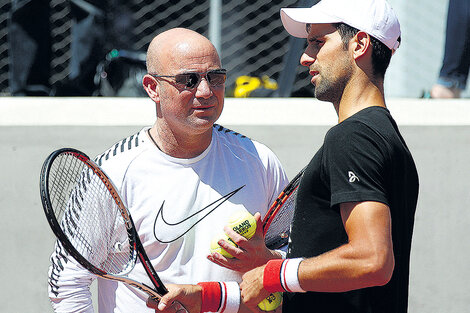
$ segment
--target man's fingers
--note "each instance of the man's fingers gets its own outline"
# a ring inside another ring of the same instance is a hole
[[[218,243],[223,249],[235,258],[240,260],[249,258],[250,256],[251,255],[247,255],[246,251],[242,246],[248,241],[243,237],[241,238],[244,238],[239,241],[233,241],[239,246],[237,247],[230,244],[225,240],[223,239],[219,240]]]
[[[158,301],[150,297],[148,297],[146,303],[147,307],[154,309],[159,309],[157,310],[162,311],[166,309],[168,305],[168,299],[167,299],[164,297],[161,298],[160,301]]]
[[[147,307],[154,309],[156,309],[158,305],[159,302],[150,297],[148,297],[146,303]]]
[[[212,252],[211,254],[206,257],[212,262],[224,267],[228,267],[229,266],[226,258],[219,253],[217,252]]]
[[[257,233],[261,234],[262,237],[263,230],[262,228],[263,228],[262,224],[261,215],[259,212],[256,212],[254,216],[254,217],[256,221],[257,226],[256,231]]]
[[[244,242],[247,242],[247,239],[233,230],[233,229],[227,226],[224,226],[224,232],[238,245],[242,244],[242,246]]]
[[[169,292],[160,298],[162,299],[158,300],[158,301],[149,297],[146,302],[147,307],[155,309],[158,309],[158,311],[164,311],[165,309],[169,309],[173,302],[180,297],[181,297],[182,289],[178,287],[174,288],[169,288]]]
[[[210,261],[218,265],[232,270],[239,271],[240,271],[239,262],[239,260],[235,259],[230,259],[228,260],[223,256],[216,252],[214,252],[207,256],[207,257]]]

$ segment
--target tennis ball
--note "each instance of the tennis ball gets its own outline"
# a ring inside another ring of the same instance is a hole
[[[258,306],[261,310],[266,311],[271,311],[275,309],[281,304],[282,300],[282,294],[279,292],[275,292],[277,293],[272,293],[265,299],[258,304]]]
[[[221,233],[213,238],[210,245],[210,249],[211,253],[213,252],[217,252],[224,256],[228,258],[233,258],[233,256],[224,249],[218,244],[219,239],[223,239],[230,244],[236,247],[238,246],[233,242],[231,238],[228,237],[225,233]]]
[[[244,210],[238,211],[229,218],[227,226],[233,229],[234,231],[248,239],[252,237],[256,231],[256,221],[252,215],[248,211]]]

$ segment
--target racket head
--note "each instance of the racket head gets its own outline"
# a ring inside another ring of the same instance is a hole
[[[262,221],[264,238],[266,246],[270,249],[278,249],[288,244],[288,240],[290,235],[290,228],[295,210],[297,190],[304,172],[304,168],[293,178],[276,199],[266,214]]]
[[[112,183],[96,164],[83,152],[70,148],[64,148],[55,151],[48,156],[43,165],[40,177],[40,194],[45,214],[50,226],[63,248],[81,265],[91,272],[99,276],[122,276],[130,272],[135,266],[138,254],[136,248],[137,236],[134,230],[132,221]]]

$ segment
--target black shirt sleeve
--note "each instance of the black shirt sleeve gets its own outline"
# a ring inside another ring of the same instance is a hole
[[[363,123],[358,121],[349,121],[347,120],[330,130],[325,139],[324,152],[322,163],[323,174],[325,180],[329,181],[331,193],[331,207],[344,202],[369,201],[375,201],[384,203],[389,205],[386,193],[386,188],[385,183],[388,173],[386,173],[388,156],[386,142],[382,137],[369,127]]]

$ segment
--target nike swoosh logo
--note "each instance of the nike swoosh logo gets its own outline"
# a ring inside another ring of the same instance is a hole
[[[164,208],[165,201],[164,200],[157,214],[154,224],[154,235],[157,241],[164,243],[169,243],[173,242],[177,240],[183,236],[197,224],[210,214],[221,205],[242,189],[246,185],[243,185],[218,199],[203,208],[180,221],[172,223],[167,221],[164,216],[163,208]],[[176,237],[171,239],[159,238],[156,231],[158,227],[165,228],[165,233],[172,234],[176,231],[178,231]],[[194,223],[192,220],[193,217],[209,209],[210,209],[207,213],[198,219]]]

